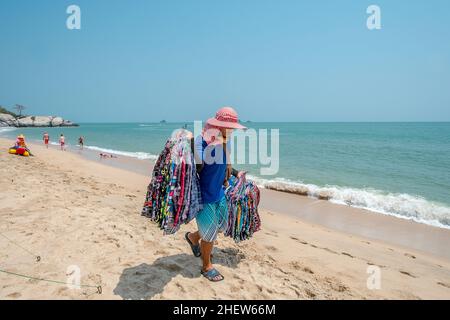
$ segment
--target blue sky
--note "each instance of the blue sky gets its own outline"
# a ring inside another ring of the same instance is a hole
[[[0,104],[8,107],[17,103],[26,105],[30,114],[57,114],[78,122],[94,121],[183,121],[207,119],[220,106],[233,105],[244,120],[269,121],[450,121],[450,2],[446,0],[382,1],[344,0],[294,1],[237,0],[219,1],[182,0],[150,1],[79,0],[65,1],[6,0],[0,2]],[[382,30],[370,31],[366,28],[366,8],[371,4],[380,5],[382,15]],[[66,25],[66,9],[71,3],[81,6],[81,30],[67,30]]]

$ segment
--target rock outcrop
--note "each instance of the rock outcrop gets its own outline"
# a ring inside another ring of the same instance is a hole
[[[9,114],[6,114],[0,113],[0,127],[10,127],[10,126],[14,127],[18,126],[18,122],[17,122],[16,118]]]
[[[74,126],[79,126],[71,122],[60,117],[48,116],[28,116],[20,118],[16,118],[12,115],[0,113],[0,127],[59,127],[66,126],[64,127]]]
[[[64,120],[60,117],[56,117],[52,119],[51,122],[51,126],[61,126],[64,122]]]
[[[272,182],[268,183],[267,183],[263,186],[267,189],[275,190],[277,191],[295,194],[304,196],[308,196],[309,194],[309,190],[306,186],[298,185],[290,185],[282,183]]]

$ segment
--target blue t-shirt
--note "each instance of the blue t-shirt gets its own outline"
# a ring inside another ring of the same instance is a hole
[[[225,179],[227,163],[226,162],[226,154],[223,150],[222,144],[214,145],[208,145],[200,135],[195,140],[195,151],[199,159],[201,159],[203,163],[203,167],[199,174],[199,180],[203,204],[213,203],[221,200],[224,196],[223,184]]]

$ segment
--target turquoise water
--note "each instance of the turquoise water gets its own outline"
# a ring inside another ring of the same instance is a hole
[[[393,215],[443,227],[450,227],[450,123],[248,123],[248,127],[256,129],[279,129],[280,136],[279,171],[275,176],[261,176],[258,165],[235,166],[249,171],[250,175],[262,185],[275,185],[285,189],[307,188],[311,196],[316,196],[321,192],[327,192],[334,202],[365,208],[381,213]],[[40,140],[43,132],[48,131],[52,139],[56,142],[60,133],[64,133],[69,146],[76,144],[77,138],[82,134],[85,138],[85,143],[89,148],[147,159],[153,159],[158,155],[171,132],[184,124],[170,123],[164,124],[128,123],[126,124],[83,124],[76,128],[25,128],[12,131],[2,131],[2,135],[14,136],[19,132],[24,133],[28,139]],[[187,128],[193,130],[192,122]]]

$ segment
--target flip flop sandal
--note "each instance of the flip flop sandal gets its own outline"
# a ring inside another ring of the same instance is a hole
[[[214,268],[211,269],[205,272],[203,271],[201,271],[201,274],[210,281],[215,282],[223,281],[224,280],[224,276],[218,271]],[[222,277],[219,280],[215,279],[218,276]]]
[[[188,243],[190,246],[194,256],[196,257],[200,257],[201,256],[200,245],[194,245],[188,237],[189,233],[188,231],[185,235],[185,238]]]

